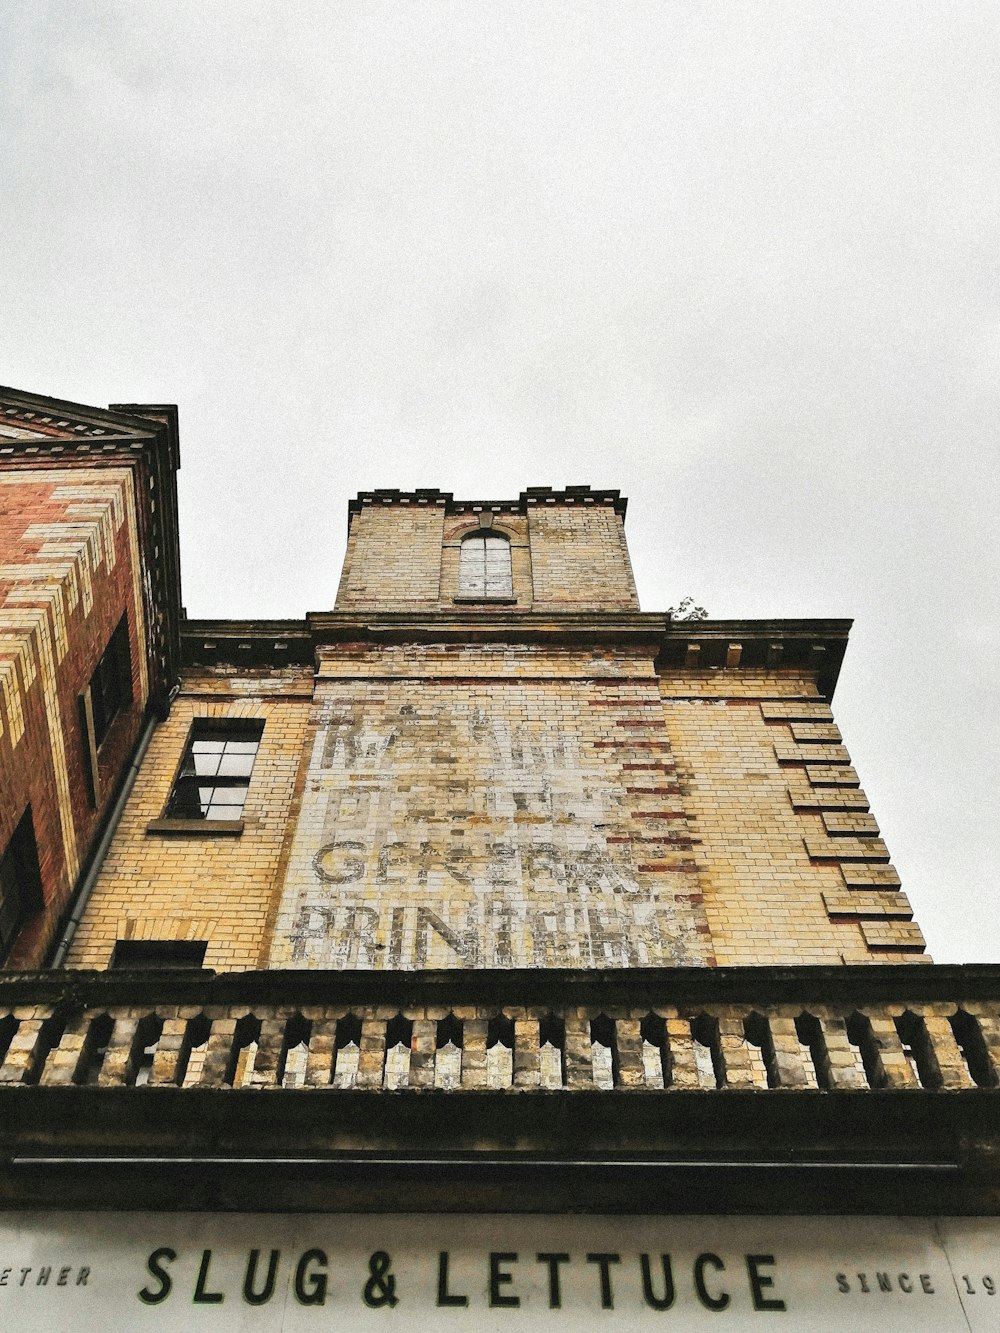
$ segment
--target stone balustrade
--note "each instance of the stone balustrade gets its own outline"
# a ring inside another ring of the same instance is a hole
[[[1000,987],[988,968],[899,968],[638,970],[632,973],[435,973],[386,976],[378,973],[131,974],[54,973],[0,979],[0,1086],[66,1086],[223,1089],[260,1090],[508,1091],[514,1093],[592,1090],[662,1095],[680,1091],[828,1092],[882,1090],[953,1092],[1000,1086]]]

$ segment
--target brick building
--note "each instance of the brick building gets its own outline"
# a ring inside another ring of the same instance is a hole
[[[178,464],[175,408],[122,406],[100,412],[35,396],[3,392],[0,402],[0,848],[4,856],[4,895],[0,911],[0,945],[7,968],[40,967],[53,949],[55,932],[107,821],[113,797],[133,757],[145,723],[163,713],[178,670],[179,588],[175,472]]]
[[[513,1306],[512,1248],[490,1251],[485,1307],[556,1309],[568,1214],[620,1215],[612,1233],[647,1259],[648,1216],[810,1214],[816,1237],[811,1251],[778,1227],[766,1253],[747,1254],[733,1311],[769,1311],[776,1246],[787,1245],[786,1291],[813,1290],[826,1213],[990,1216],[998,1210],[995,1091],[1000,1071],[1000,976],[990,967],[933,967],[830,709],[850,622],[677,620],[640,610],[624,535],[626,501],[614,490],[528,488],[515,499],[462,501],[436,490],[365,492],[350,502],[348,547],[334,607],[291,622],[182,619],[176,533],[177,413],[161,406],[96,409],[0,390],[0,941],[6,960],[0,1021],[0,1133],[7,1209],[123,1207],[146,1219],[177,1211],[385,1214],[417,1271],[430,1260],[403,1219],[415,1210],[476,1215],[436,1253],[436,1310],[452,1306],[446,1257],[507,1213],[536,1215],[539,1260]],[[897,1267],[877,1317],[913,1319],[915,1304],[941,1328],[970,1302],[953,1290],[946,1310],[921,1231],[925,1285]],[[647,1266],[614,1305],[612,1266],[626,1261],[607,1248],[581,1257],[599,1275],[598,1309],[660,1310]],[[717,1310],[732,1261],[703,1246],[688,1282],[692,1316]],[[855,1323],[870,1316],[862,1257],[830,1270],[831,1297]],[[166,1302],[185,1259],[148,1262],[139,1305]],[[376,1246],[361,1313],[390,1302]],[[213,1303],[206,1247],[193,1299]],[[986,1230],[948,1240],[978,1256]],[[303,1274],[289,1267],[285,1280],[304,1309]],[[974,1277],[984,1307],[1000,1272]],[[286,1249],[306,1234],[283,1222]],[[217,1240],[217,1275],[232,1257]]]

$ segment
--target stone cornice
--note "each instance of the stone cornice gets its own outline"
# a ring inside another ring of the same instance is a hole
[[[815,671],[820,692],[831,698],[845,651],[852,621],[844,619],[733,620],[673,621],[664,613],[577,611],[563,612],[429,607],[427,611],[367,612],[312,612],[304,620],[190,620],[181,625],[184,664],[281,665],[310,662],[320,646],[350,642],[417,643],[438,642],[613,643],[646,645],[664,671],[692,668],[737,670],[790,668]]]
[[[666,629],[668,617],[661,615],[627,611],[509,612],[455,608],[431,609],[426,613],[405,611],[367,613],[358,611],[310,613],[308,623],[316,644],[371,640],[391,642],[501,641],[530,642],[539,640],[644,642],[655,648]]]
[[[312,664],[315,654],[313,639],[306,620],[217,620],[199,619],[184,621],[181,628],[182,663],[186,666],[227,664],[246,667]]]
[[[828,699],[832,698],[846,649],[852,621],[848,619],[809,618],[811,619],[671,621],[660,652],[659,663],[662,668],[677,670],[687,668],[776,670],[788,667],[815,671],[818,689]]]

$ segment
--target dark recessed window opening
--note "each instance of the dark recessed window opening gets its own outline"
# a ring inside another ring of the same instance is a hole
[[[124,615],[118,623],[98,663],[84,692],[78,700],[84,745],[84,762],[91,804],[96,807],[103,797],[99,768],[98,752],[119,712],[133,701],[130,651],[127,622]]]
[[[166,818],[182,820],[237,821],[241,819],[254,763],[264,725],[263,721],[251,719],[197,719],[194,723],[178,776],[167,807]]]
[[[129,968],[161,970],[203,967],[207,941],[142,940],[120,940],[116,943],[111,963],[111,968]]]
[[[513,596],[511,555],[510,541],[505,537],[492,532],[474,534],[462,540],[460,560],[459,596],[463,598],[508,599]]]
[[[127,622],[123,615],[115,629],[90,681],[89,690],[93,719],[94,743],[99,747],[105,738],[117,713],[133,700],[130,651]]]
[[[42,907],[42,891],[37,846],[29,807],[20,820],[0,861],[0,961],[6,959],[24,923]]]

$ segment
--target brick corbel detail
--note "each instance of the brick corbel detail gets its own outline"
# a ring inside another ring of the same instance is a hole
[[[803,846],[811,862],[838,864],[844,884],[840,890],[824,890],[823,900],[831,920],[856,922],[869,950],[877,954],[923,954],[925,943],[894,868],[889,863],[889,851],[879,835],[879,830],[827,703],[813,701],[763,702],[759,705],[763,719],[776,728],[774,752],[789,778],[788,795],[793,809],[804,819]],[[823,825],[823,835],[816,832],[816,815]]]

